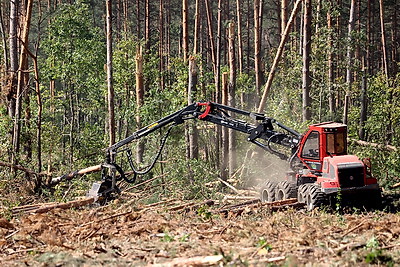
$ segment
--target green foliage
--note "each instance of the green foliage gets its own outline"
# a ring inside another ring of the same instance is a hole
[[[383,74],[370,78],[368,84],[368,115],[365,123],[366,141],[382,145],[388,144],[396,147],[400,147],[400,132],[396,130],[400,122],[400,108],[398,104],[400,100],[400,76],[387,80]],[[400,153],[397,151],[388,151],[386,148],[350,146],[349,151],[358,155],[362,158],[372,158],[372,165],[373,175],[379,178],[380,185],[389,186],[395,183],[394,177],[400,176]],[[350,115],[349,132],[349,136],[357,138],[357,133],[359,126],[359,108],[353,108]]]
[[[367,249],[367,254],[366,254],[364,259],[367,264],[379,264],[377,265],[383,264],[386,266],[394,266],[394,263],[392,257],[388,255],[385,255],[383,250],[379,248],[380,244],[378,240],[374,237],[370,238],[372,239],[369,239],[365,247],[366,251]]]
[[[209,211],[208,206],[204,205],[199,208],[198,207],[197,213],[202,219],[207,221],[211,219],[212,215],[213,214]]]
[[[104,39],[100,28],[93,26],[89,6],[83,2],[72,4],[60,5],[52,18],[41,46],[44,56],[44,60],[40,61],[40,68],[42,80],[42,97],[48,101],[44,101],[43,126],[43,153],[57,156],[54,162],[65,161],[67,157],[66,152],[75,159],[72,161],[86,166],[98,160],[97,156],[105,144],[103,135],[104,131],[105,106],[104,102],[105,88],[104,82],[105,78],[103,67],[105,60],[105,50]],[[48,84],[54,80],[55,87],[53,92],[43,86]]]

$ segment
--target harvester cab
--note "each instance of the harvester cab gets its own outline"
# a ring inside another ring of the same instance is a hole
[[[325,157],[330,157],[342,155],[347,155],[347,126],[344,124],[332,122],[326,122],[324,123],[309,125],[309,130],[305,133],[299,147],[297,156],[308,169],[321,172],[322,168],[322,164]]]

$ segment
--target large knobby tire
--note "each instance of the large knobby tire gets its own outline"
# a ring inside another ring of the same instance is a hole
[[[267,181],[262,187],[260,191],[260,198],[262,202],[271,202],[275,201],[275,200],[276,182]]]
[[[380,189],[376,189],[378,190],[372,190],[366,193],[364,197],[365,199],[365,208],[369,209],[376,210],[382,209],[382,195]]]
[[[308,184],[307,186],[308,190],[307,191],[307,195],[306,200],[307,210],[310,211],[318,207],[322,207],[322,206],[326,205],[327,201],[327,197],[325,193],[323,193],[319,187],[317,185],[313,184]]]
[[[307,191],[308,193],[308,188],[310,184],[306,184],[308,183],[300,185],[298,189],[297,198],[299,203],[306,203],[307,195],[308,195]]]
[[[295,183],[291,183],[287,181],[283,181],[279,182],[276,188],[276,192],[275,199],[278,200],[284,200],[297,197],[297,186]]]

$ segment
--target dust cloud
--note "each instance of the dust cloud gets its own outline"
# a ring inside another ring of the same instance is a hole
[[[244,187],[253,187],[257,188],[267,180],[276,181],[280,181],[285,180],[287,173],[290,169],[289,162],[285,160],[282,160],[276,156],[265,151],[259,148],[246,152],[247,156],[243,158],[243,163],[242,179]]]

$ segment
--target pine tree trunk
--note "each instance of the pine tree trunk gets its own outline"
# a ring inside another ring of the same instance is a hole
[[[312,15],[311,13],[312,9],[311,0],[305,0],[304,19],[304,29],[303,34],[304,32],[303,43],[303,60],[302,81],[303,103],[303,122],[309,121],[311,118],[311,103],[310,92],[311,86],[310,67],[311,45],[311,25]]]
[[[142,127],[142,125],[140,112],[142,105],[143,107],[144,99],[144,85],[143,64],[143,60],[142,49],[140,46],[137,50],[136,59],[136,125],[137,129],[143,128]],[[142,163],[143,161],[144,148],[144,144],[143,140],[139,140],[138,142],[136,154],[136,159],[137,163]]]
[[[137,0],[136,3],[136,29],[137,37],[140,41],[141,37],[141,12],[140,0]],[[127,3],[125,4],[126,8],[125,15],[126,13],[125,21],[127,21],[123,24],[126,25],[128,20],[128,10]]]
[[[21,120],[22,107],[23,95],[27,96],[28,92],[28,85],[29,75],[27,71],[28,67],[28,52],[27,52],[29,41],[29,34],[32,14],[33,0],[28,0],[26,8],[25,17],[21,39],[22,44],[20,55],[19,69],[17,83],[15,115],[13,138],[13,150],[16,156],[19,152],[20,147],[21,125]],[[28,106],[27,116],[30,120],[30,114],[29,107]],[[28,160],[31,156],[29,151],[32,148],[28,148]],[[12,163],[15,163],[14,159]]]
[[[195,55],[199,52],[198,45],[199,42],[200,22],[199,8],[200,8],[199,4],[199,0],[196,0],[195,8],[194,27],[193,47],[193,55]]]
[[[145,49],[146,53],[149,53],[151,45],[150,38],[150,3],[149,5],[150,0],[145,0]]]
[[[3,10],[1,2],[0,4],[0,27],[1,35],[3,50],[3,58],[4,70],[4,74],[9,68],[8,54],[7,47],[7,39],[6,35],[4,22],[3,15]],[[2,75],[3,87],[5,86],[5,78],[3,73]]]
[[[228,128],[224,127],[221,129],[222,145],[222,152],[221,173],[221,177],[225,182],[228,178],[229,158],[229,141]],[[222,104],[224,105],[228,105],[228,78],[229,76],[227,72],[222,73]]]
[[[160,89],[163,90],[164,88],[164,77],[163,73],[164,69],[164,51],[165,53],[164,46],[164,0],[160,0],[159,3],[159,61],[160,59],[159,63],[160,83]]]
[[[242,5],[243,5],[242,0],[236,0],[236,7],[237,21],[237,25],[238,49],[238,59],[239,73],[242,74],[243,70],[243,50],[242,31],[242,17],[241,13]]]
[[[188,91],[188,105],[192,104],[195,101],[197,93],[198,71],[198,70],[196,62],[194,55],[189,58],[189,68]],[[198,159],[199,154],[198,145],[198,131],[196,126],[196,122],[194,121],[188,125],[189,153],[189,158],[192,159]]]
[[[367,95],[367,68],[365,64],[365,57],[367,56],[364,56],[362,62],[363,68],[361,88],[361,102],[360,119],[359,132],[359,136],[360,140],[365,140],[365,123],[367,120],[367,108],[368,108],[367,104],[368,100]]]
[[[182,34],[183,32],[182,41],[182,46],[183,58],[184,62],[186,62],[188,58],[188,15],[188,0],[182,0]]]
[[[384,11],[383,0],[379,0],[380,12],[380,17],[381,31],[382,51],[382,64],[383,70],[385,74],[386,78],[390,77],[389,76],[389,69],[387,57],[387,53],[386,38],[384,19]]]
[[[260,0],[254,0],[254,63],[255,77],[255,81],[256,91],[257,95],[260,95],[262,83],[262,79],[261,60],[261,46],[260,27],[259,22],[260,24],[259,15],[260,5]]]
[[[287,20],[287,16],[288,0],[281,0],[281,38],[283,37],[284,31],[286,27]]]
[[[10,26],[9,35],[10,62],[10,66],[11,84],[9,90],[7,94],[8,106],[8,112],[10,117],[14,117],[15,115],[16,104],[17,82],[18,61],[18,41],[17,43],[18,38],[17,34],[18,22],[18,8],[21,0],[10,0],[10,17],[9,28]]]
[[[235,41],[235,25],[232,21],[229,25],[228,40],[228,49],[229,67],[230,71],[229,80],[228,105],[232,107],[236,106],[235,100],[236,86],[236,64]],[[236,143],[236,133],[233,129],[229,129],[228,136],[229,134],[229,175],[233,175],[234,172],[237,167]]]
[[[347,62],[346,75],[346,84],[347,88],[345,98],[344,104],[343,121],[344,124],[347,124],[348,118],[348,112],[350,103],[350,98],[351,88],[353,81],[352,68],[354,51],[352,46],[353,40],[353,34],[355,22],[355,8],[356,2],[355,0],[351,0],[350,14],[348,26],[348,42],[346,58]]]
[[[334,74],[333,53],[333,44],[332,23],[332,19],[331,14],[328,10],[327,15],[327,21],[328,35],[329,33],[328,40],[328,91],[329,111],[331,120],[333,120],[334,115],[335,111],[335,107],[334,82]]]
[[[116,139],[115,134],[115,123],[114,100],[113,76],[112,59],[112,0],[106,0],[106,9],[107,43],[107,76],[108,98],[108,103],[109,139],[109,144],[110,146],[114,144]]]

